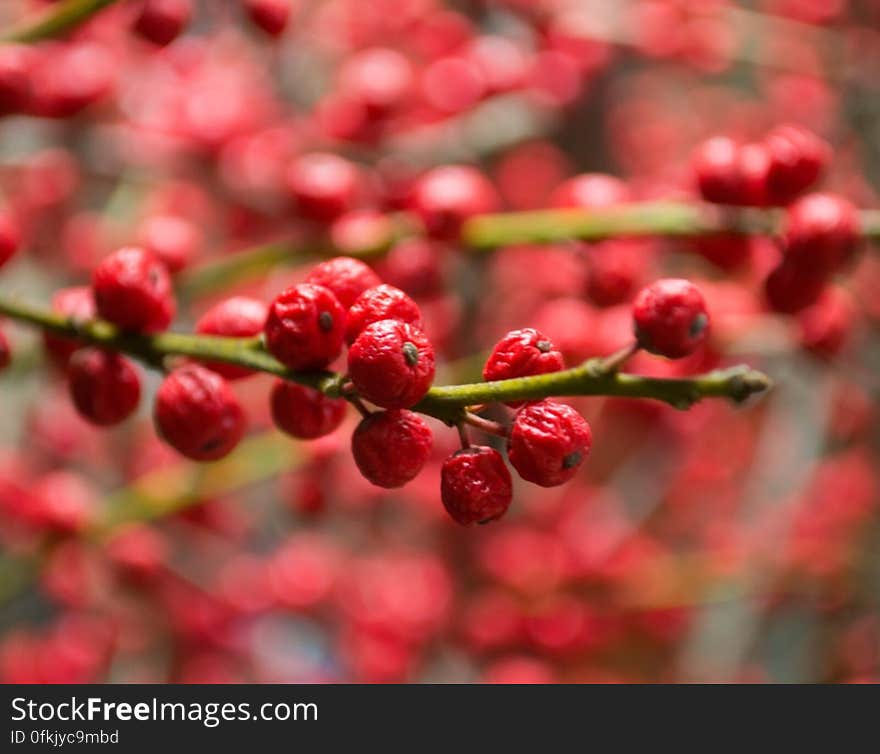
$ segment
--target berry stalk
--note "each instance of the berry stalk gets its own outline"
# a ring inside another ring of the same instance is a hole
[[[552,396],[608,396],[657,399],[683,409],[703,398],[723,397],[738,402],[770,388],[772,382],[765,374],[742,365],[689,378],[667,379],[608,372],[603,369],[604,359],[589,359],[578,367],[552,373],[479,383],[433,387],[413,409],[453,425],[465,418],[465,407],[488,403],[540,399]],[[130,355],[154,367],[161,366],[167,356],[181,356],[236,365],[255,371],[264,372],[314,388],[331,397],[341,397],[345,376],[325,371],[305,372],[289,369],[263,350],[261,342],[258,338],[235,338],[166,332],[150,335],[127,333],[102,320],[78,321],[0,295],[0,313],[12,319],[32,324],[57,334]]]
[[[57,37],[87,21],[93,15],[103,9],[117,2],[117,0],[66,0],[48,9],[35,20],[12,30],[3,35],[3,41],[29,43]]]

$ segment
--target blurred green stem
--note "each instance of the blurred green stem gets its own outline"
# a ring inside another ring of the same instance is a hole
[[[117,2],[117,0],[65,0],[48,8],[42,12],[34,19],[28,21],[3,34],[2,39],[7,42],[31,43],[59,36],[73,29],[101,10]]]

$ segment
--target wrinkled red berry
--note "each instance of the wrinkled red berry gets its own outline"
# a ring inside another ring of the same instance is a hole
[[[251,337],[259,335],[263,330],[267,317],[268,307],[260,300],[243,296],[234,296],[219,302],[205,312],[196,323],[195,332],[199,334],[232,337]],[[236,365],[219,362],[205,362],[204,365],[227,379],[241,379],[254,373],[253,371]]]
[[[265,327],[266,346],[270,353],[291,369],[311,370],[324,368],[339,355],[342,349],[346,316],[345,311],[334,294],[322,285],[301,284],[284,290],[270,305]]]
[[[423,325],[419,307],[407,294],[391,285],[381,284],[363,292],[349,309],[346,327],[346,341],[350,346],[369,324],[383,320],[392,319],[409,323],[420,329]]]
[[[165,378],[157,391],[154,416],[159,435],[170,445],[180,453],[190,459],[200,461],[216,460],[225,456],[233,450],[243,436],[245,428],[244,414],[237,398],[225,380],[214,372],[198,365],[186,365],[175,370]]]
[[[555,189],[550,199],[550,205],[554,207],[567,208],[595,209],[604,208],[629,201],[631,197],[629,189],[625,183],[616,177],[599,173],[585,173],[566,180]]]
[[[785,221],[784,244],[786,263],[812,268],[818,274],[822,273],[829,274],[839,269],[852,258],[857,248],[860,236],[860,224],[858,212],[852,203],[840,196],[826,193],[814,193],[799,199],[788,208]]]
[[[51,306],[53,311],[66,316],[76,322],[83,322],[93,319],[96,314],[91,288],[84,286],[78,286],[59,290],[52,297]],[[77,349],[83,347],[79,341],[44,331],[43,336],[44,346],[53,363],[61,369],[65,369],[70,358]]]
[[[662,279],[645,288],[637,295],[633,307],[633,313],[636,337],[640,346],[650,352],[672,358],[680,358],[693,352],[707,337],[709,326],[709,318],[703,296],[697,288],[688,281],[680,279]]]
[[[527,405],[518,412],[512,425],[508,442],[508,458],[523,480],[545,487],[557,486],[570,480],[591,450],[592,436],[590,426],[577,411],[569,405],[547,400]]]
[[[796,125],[783,125],[776,128],[768,134],[764,141],[769,157],[769,165],[767,177],[767,191],[770,202],[775,205],[786,205],[816,182],[824,171],[830,159],[831,153],[829,145],[823,140],[806,129]]]
[[[817,269],[784,261],[771,272],[764,285],[766,299],[769,307],[774,311],[787,314],[795,313],[815,303],[828,283],[828,275]]]
[[[483,369],[483,377],[487,382],[561,371],[564,367],[564,360],[562,354],[547,337],[537,330],[530,328],[509,331],[495,346]],[[522,402],[507,402],[510,407],[521,406]]]
[[[344,308],[349,309],[358,297],[365,291],[381,284],[381,279],[370,267],[360,260],[351,257],[339,256],[320,263],[310,272],[306,279],[307,283],[322,286],[332,291]]]
[[[433,169],[418,179],[413,188],[411,203],[413,211],[420,216],[429,236],[444,240],[456,239],[464,221],[476,214],[492,212],[499,206],[499,199],[493,186],[478,169],[467,166],[446,166]]]
[[[334,399],[313,388],[284,380],[277,380],[272,389],[270,399],[271,414],[275,425],[287,434],[300,439],[313,439],[321,437],[334,431],[344,419],[347,406],[345,399]]]
[[[0,211],[0,267],[6,264],[18,249],[21,243],[21,232],[17,220],[10,214],[8,210]]]
[[[385,488],[399,488],[415,478],[424,466],[431,452],[433,437],[431,429],[422,417],[411,411],[397,409],[375,412],[361,421],[353,434],[351,446],[354,459],[362,475],[374,485]]]
[[[67,372],[70,394],[77,411],[88,421],[99,426],[107,426],[119,423],[129,417],[136,409],[140,400],[140,377],[131,362],[118,354],[92,348],[78,350],[70,359]]]
[[[369,325],[358,337],[350,348],[348,356],[348,373],[358,393],[367,400],[384,408],[409,408],[424,397],[432,384],[435,372],[435,359],[433,347],[421,330],[407,323],[396,320],[383,320]]]
[[[124,247],[109,255],[95,268],[92,278],[92,288],[97,314],[124,329],[150,333],[166,329],[172,321],[176,308],[169,275],[163,264],[155,257],[139,247]]]
[[[506,512],[512,500],[512,479],[501,455],[495,449],[485,446],[473,446],[460,450],[445,460],[441,472],[441,499],[446,510],[457,523],[464,525],[487,523],[500,517]]]
[[[177,38],[190,21],[192,14],[192,7],[191,0],[143,0],[139,14],[136,19],[133,27],[136,33],[150,42],[158,46],[165,46]]]
[[[244,8],[254,24],[271,36],[278,37],[284,32],[290,20],[292,10],[291,5],[291,0],[245,0]]]
[[[320,222],[330,222],[354,206],[361,190],[361,178],[358,168],[351,162],[341,157],[327,153],[312,153],[297,158],[288,168],[285,178],[288,191],[295,202],[297,210],[303,217]]]
[[[146,219],[139,229],[138,240],[142,248],[151,253],[163,263],[171,274],[181,271],[189,265],[199,253],[202,239],[200,231],[192,222],[175,215],[157,215]]]

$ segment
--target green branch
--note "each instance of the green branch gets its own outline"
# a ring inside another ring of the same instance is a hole
[[[64,0],[43,12],[34,20],[30,20],[2,34],[2,40],[8,42],[30,43],[52,38],[59,36],[75,28],[86,21],[99,11],[118,1],[116,0]]]
[[[555,373],[508,380],[432,388],[415,409],[451,424],[463,420],[465,407],[487,403],[558,396],[579,396],[600,395],[661,400],[679,408],[686,408],[703,397],[726,397],[737,402],[769,388],[771,383],[766,375],[743,366],[713,372],[691,378],[665,379],[606,372],[604,359],[591,359],[580,366]],[[271,374],[307,385],[335,397],[340,396],[345,379],[343,375],[327,372],[306,373],[289,370],[265,351],[259,338],[234,338],[165,332],[153,335],[143,335],[124,332],[107,322],[99,320],[77,322],[67,317],[0,296],[0,314],[82,342],[127,354],[153,367],[162,366],[166,357],[181,356],[228,363]]]

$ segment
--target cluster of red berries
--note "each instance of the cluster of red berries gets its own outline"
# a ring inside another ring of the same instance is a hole
[[[827,167],[831,156],[830,146],[810,131],[798,126],[784,125],[772,130],[762,142],[743,144],[726,137],[715,137],[703,143],[695,153],[694,170],[698,187],[704,199],[718,204],[760,207],[783,206],[786,210],[781,242],[783,258],[765,280],[765,293],[768,304],[775,311],[790,314],[797,313],[817,302],[833,276],[850,263],[858,247],[861,231],[858,211],[852,203],[839,195],[828,193],[803,194],[819,180]],[[734,241],[726,237],[721,240],[728,257],[731,247],[743,248],[745,240]]]

